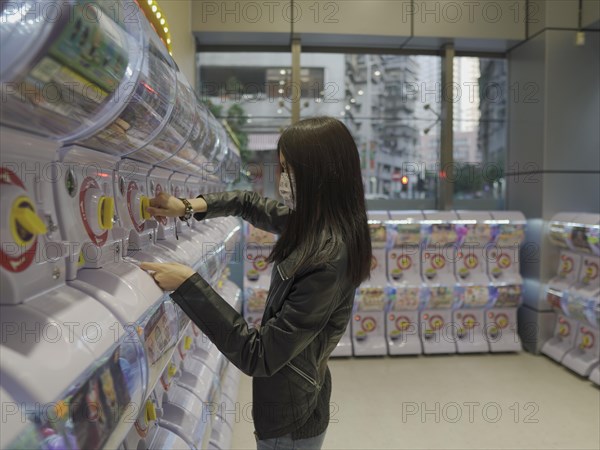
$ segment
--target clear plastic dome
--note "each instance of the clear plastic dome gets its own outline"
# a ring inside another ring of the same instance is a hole
[[[89,138],[78,142],[82,145],[112,154],[125,155],[136,151],[155,139],[169,120],[169,114],[175,101],[177,76],[172,64],[172,60],[160,42],[150,39],[140,75],[133,85],[135,86],[133,94],[122,113],[108,125]],[[145,28],[149,34],[155,34],[145,19]]]
[[[169,114],[169,121],[161,131],[159,135],[143,148],[129,155],[130,158],[152,164],[158,165],[170,158],[180,150],[188,139],[194,126],[195,112],[194,97],[190,94],[187,82],[181,73],[177,73],[177,87],[175,103]]]
[[[0,123],[65,142],[87,135],[111,121],[127,102],[132,78],[136,77],[143,59],[143,36],[140,20],[125,20],[126,6],[134,4],[128,0],[115,0],[98,3],[83,1],[57,2],[50,0],[30,0],[23,2],[2,2],[1,53],[0,78],[3,90],[7,95],[0,112]]]

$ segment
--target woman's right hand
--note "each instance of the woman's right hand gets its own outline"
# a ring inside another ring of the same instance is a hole
[[[147,209],[148,213],[155,217],[179,217],[185,215],[185,205],[180,199],[164,192],[162,192],[150,200],[150,205]]]

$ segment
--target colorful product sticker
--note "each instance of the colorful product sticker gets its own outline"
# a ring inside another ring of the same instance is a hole
[[[386,244],[386,227],[382,224],[369,224],[369,228],[371,240],[372,248],[385,248]]]
[[[565,253],[561,253],[559,261],[558,275],[563,278],[569,278],[573,277],[572,273],[575,266],[574,255],[569,254]]]
[[[500,224],[495,226],[495,242],[497,246],[502,247],[509,247],[518,248],[525,238],[525,226],[522,224]]]
[[[258,247],[267,246],[273,246],[277,239],[276,235],[260,229],[248,224],[247,235],[246,241],[248,246]]]
[[[581,322],[583,321],[587,321],[587,317],[586,310],[588,307],[588,299],[581,297],[572,297],[572,295],[566,303],[566,309],[568,312],[569,317],[573,318]]]
[[[407,287],[405,288],[397,288],[393,289],[392,299],[393,303],[393,310],[396,311],[417,310],[421,302],[421,289],[417,287]]]
[[[122,420],[132,400],[127,368],[134,364],[140,364],[138,359],[127,360],[121,353],[122,347],[129,345],[123,344],[105,357],[100,359],[99,365],[82,376],[82,380],[76,382],[67,394],[55,402],[29,409],[27,417],[33,424],[9,447],[13,448],[32,449],[38,448],[58,450],[60,449],[91,450],[101,449],[113,431]],[[141,392],[141,379],[138,372],[138,377],[133,384],[136,390]],[[32,442],[37,436],[37,443]]]
[[[562,292],[556,291],[553,289],[547,289],[546,300],[550,307],[559,312],[563,312],[562,305],[562,300],[565,295]]]
[[[165,61],[149,53],[145,59],[144,70],[135,88],[134,94],[127,106],[116,120],[93,136],[83,142],[84,145],[110,153],[126,154],[145,146],[154,135],[161,130],[166,119],[175,93],[175,73]],[[128,93],[122,93],[125,97]]]
[[[456,243],[458,236],[456,232],[455,225],[448,223],[443,223],[441,224],[432,224],[429,228],[429,234],[428,245],[432,246],[441,246],[452,245]]]
[[[59,37],[50,48],[50,54],[55,58],[79,73],[88,80],[95,83],[107,92],[115,91],[124,75],[128,62],[128,49],[130,45],[127,33],[116,24],[109,16],[98,9],[93,1],[76,4],[73,8],[72,18],[68,21]]]
[[[490,300],[490,294],[488,286],[466,286],[462,294],[463,298],[462,306],[465,307],[480,308],[485,306],[489,304]]]
[[[419,246],[421,241],[421,225],[417,223],[413,224],[400,224],[393,227],[393,231],[395,232],[394,247],[398,248],[402,248],[406,246],[414,247],[415,246]]]
[[[600,255],[600,226],[596,225],[590,227],[587,234],[588,244],[592,252],[596,255]]]
[[[571,228],[570,242],[573,250],[579,251],[587,253],[591,253],[591,249],[589,245],[588,238],[588,233],[590,230],[590,228],[582,226],[575,226]]]
[[[360,311],[381,311],[384,309],[386,298],[386,293],[384,288],[376,287],[362,287],[358,289],[357,295],[358,309]]]
[[[245,292],[246,310],[250,312],[261,312],[265,310],[266,303],[268,296],[268,289],[260,288],[246,288]]]
[[[521,285],[507,285],[505,286],[498,286],[493,289],[492,296],[492,301],[495,307],[515,307],[519,306],[522,300],[522,289]]]
[[[475,246],[482,247],[490,243],[492,236],[491,226],[488,224],[457,224],[455,228],[458,238],[459,244],[466,246]]]
[[[566,223],[560,222],[550,222],[549,229],[549,238],[553,245],[563,248],[569,248],[569,245],[567,243],[571,233],[570,227]]]
[[[148,364],[152,365],[160,359],[166,349],[175,341],[176,337],[171,330],[171,322],[163,302],[152,315],[144,327],[144,342],[146,349]]]
[[[581,269],[581,282],[584,284],[593,288],[600,288],[599,279],[599,269],[600,261],[598,258],[588,257],[584,257]]]
[[[437,287],[433,287],[429,289],[429,299],[427,307],[433,309],[448,309],[452,307],[454,303],[454,299],[455,293],[453,287],[445,286],[439,286]]]

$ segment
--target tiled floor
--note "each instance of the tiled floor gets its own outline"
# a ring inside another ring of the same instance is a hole
[[[328,449],[600,449],[600,390],[589,381],[582,379],[545,357],[521,353],[501,355],[469,355],[331,360],[329,364],[333,375],[332,418],[324,445]],[[233,449],[255,449],[252,423],[248,418],[251,399],[251,378],[242,375],[239,398],[241,415],[234,428]]]

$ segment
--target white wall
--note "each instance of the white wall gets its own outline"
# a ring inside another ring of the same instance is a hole
[[[196,47],[195,40],[192,33],[191,20],[192,0],[164,0],[159,3],[169,25],[169,29],[171,36],[173,51],[173,56],[179,67],[192,86],[195,86],[196,80],[196,65],[195,61]]]

